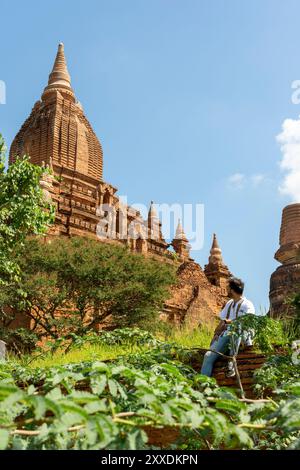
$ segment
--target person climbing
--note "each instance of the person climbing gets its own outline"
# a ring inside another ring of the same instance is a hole
[[[244,284],[242,280],[237,278],[231,278],[229,281],[229,296],[231,298],[220,312],[220,318],[221,320],[214,333],[214,336],[211,342],[210,347],[211,350],[206,352],[202,365],[201,374],[211,377],[212,374],[214,363],[220,356],[217,352],[226,354],[229,348],[229,356],[237,355],[242,339],[246,346],[251,346],[253,333],[252,331],[243,331],[239,336],[229,334],[230,330],[230,324],[239,317],[250,314],[255,314],[254,304],[243,295],[244,289]],[[233,361],[229,361],[226,376],[231,378],[236,374],[233,366]]]

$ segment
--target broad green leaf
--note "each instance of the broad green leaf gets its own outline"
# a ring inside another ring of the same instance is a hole
[[[107,383],[107,379],[106,375],[98,375],[100,376],[92,377],[91,380],[91,385],[92,391],[94,394],[101,395],[103,392],[105,388]]]
[[[8,445],[9,439],[10,434],[8,430],[0,429],[0,450],[2,450],[6,449]]]
[[[112,396],[115,397],[117,396],[118,390],[117,384],[115,380],[111,379],[110,380],[109,378],[108,383],[109,390]]]

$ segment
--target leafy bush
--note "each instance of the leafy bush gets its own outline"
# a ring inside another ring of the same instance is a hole
[[[286,388],[284,398],[278,393],[278,400],[267,400],[249,403],[238,398],[232,390],[218,387],[215,380],[202,376],[178,359],[174,361],[174,350],[179,358],[181,349],[166,343],[158,346],[146,353],[123,357],[109,363],[96,361],[46,368],[30,368],[11,363],[0,366],[0,447],[12,449],[134,449],[149,448],[147,437],[152,428],[171,428],[179,430],[178,441],[171,444],[177,448],[241,448],[299,448],[300,444],[300,385],[294,385]]]
[[[288,387],[300,379],[300,364],[295,364],[290,353],[283,356],[271,356],[263,366],[255,372],[254,376],[256,385],[255,386],[255,390],[262,395],[267,392],[271,392],[276,389],[280,389],[282,390],[286,387]]]
[[[118,345],[129,346],[158,346],[161,342],[153,334],[148,331],[143,330],[136,327],[137,328],[123,328],[121,329],[117,328],[112,331],[101,330],[100,332],[89,331],[86,335],[80,336],[70,333],[68,339],[62,338],[47,341],[46,345],[43,345],[37,349],[42,353],[50,349],[53,352],[57,350],[68,352],[70,350],[89,345],[105,345],[114,346]]]
[[[161,342],[156,338],[150,332],[136,328],[123,328],[121,329],[116,329],[112,331],[102,331],[97,334],[89,335],[82,338],[78,338],[78,341],[83,342],[83,343],[87,341],[93,343],[93,342],[110,345],[121,345],[127,344],[142,345],[157,346]],[[77,346],[76,342],[73,346]]]
[[[274,346],[278,346],[287,347],[288,343],[288,340],[284,332],[282,323],[279,321],[266,316],[246,315],[239,318],[231,324],[230,329],[232,335],[239,335],[241,331],[248,332],[252,332],[254,346],[264,353],[274,353]]]

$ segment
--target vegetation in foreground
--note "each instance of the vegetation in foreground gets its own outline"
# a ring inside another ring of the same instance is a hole
[[[99,361],[96,356],[92,359],[58,365],[39,362],[9,361],[0,367],[0,444],[2,449],[132,449],[152,448],[147,442],[153,428],[162,429],[161,442],[155,442],[156,448],[166,444],[168,448],[197,449],[235,448],[244,449],[275,449],[300,448],[300,368],[292,363],[290,355],[286,355],[280,368],[273,356],[265,369],[257,374],[257,389],[259,393],[267,390],[267,397],[258,401],[248,402],[240,399],[233,390],[217,386],[214,379],[205,378],[190,367],[193,350],[157,339],[148,332],[137,330],[126,329],[102,334],[92,338],[92,346],[120,348],[121,355],[112,359]],[[176,439],[171,442],[166,442],[164,430],[176,430]],[[77,352],[79,358],[80,344],[73,344],[69,354]]]

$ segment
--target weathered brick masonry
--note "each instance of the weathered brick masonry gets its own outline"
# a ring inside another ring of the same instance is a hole
[[[270,309],[272,317],[281,318],[294,314],[293,309],[286,301],[296,293],[300,293],[300,203],[295,203],[287,206],[283,209],[280,236],[280,246],[275,255],[275,259],[281,263],[281,264],[271,276],[270,285]]]

